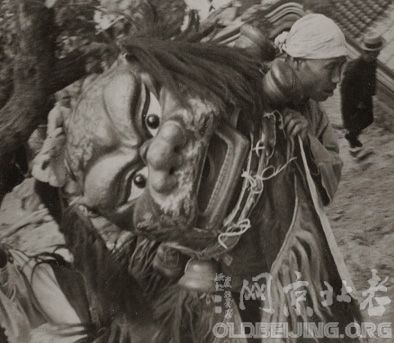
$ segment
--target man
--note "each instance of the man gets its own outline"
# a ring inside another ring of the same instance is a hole
[[[298,84],[298,96],[292,95],[284,120],[285,127],[288,134],[294,137],[300,136],[310,153],[313,161],[312,165],[316,165],[321,176],[321,185],[326,191],[322,193],[325,204],[331,200],[339,181],[342,163],[338,155],[339,151],[335,135],[326,115],[317,102],[324,101],[332,95],[341,78],[342,69],[346,61],[347,51],[345,38],[342,32],[332,20],[320,14],[308,14],[296,22],[288,33],[283,33],[276,39],[276,43],[281,51],[285,54],[285,62],[295,75],[295,80],[292,84]]]
[[[376,93],[376,80],[377,58],[383,46],[383,41],[381,36],[374,34],[369,34],[364,37],[362,47],[363,51],[360,57],[349,63],[346,68],[341,88],[341,99],[343,122],[344,126],[347,131],[345,137],[348,141],[350,146],[350,153],[356,157],[359,153],[363,145],[358,138],[362,131],[374,121],[373,108],[373,97]]]
[[[272,63],[270,71],[264,78],[264,92],[272,110],[280,110],[283,128],[290,140],[294,140],[293,163],[281,171],[276,180],[267,180],[264,191],[270,205],[262,202],[258,219],[260,227],[268,232],[264,237],[264,241],[257,242],[259,235],[251,230],[245,233],[237,246],[229,254],[233,263],[224,272],[231,276],[234,292],[239,291],[241,301],[244,293],[262,271],[267,271],[272,279],[272,292],[278,294],[288,279],[293,280],[295,271],[303,270],[299,277],[316,285],[320,283],[341,285],[341,279],[351,286],[351,281],[340,252],[336,244],[322,206],[330,203],[337,189],[341,174],[342,164],[339,154],[337,139],[326,115],[319,107],[319,102],[324,101],[332,95],[341,78],[342,69],[346,61],[347,51],[344,34],[332,20],[320,14],[308,14],[294,23],[289,33],[282,34],[276,41],[280,50],[284,53],[284,58],[279,58]],[[285,316],[292,317],[296,322],[301,315],[306,321],[308,316],[301,310],[297,315],[286,312],[292,305],[285,295],[272,295],[271,309],[266,302],[261,322],[273,322],[284,320],[268,312],[276,313],[285,308]],[[349,307],[337,308],[327,316],[332,320],[345,325],[358,317],[358,309],[353,301]],[[245,308],[240,310],[243,321],[255,322],[260,314],[259,309],[263,307],[258,299],[254,300],[244,301]],[[325,277],[321,278],[315,263],[327,268]],[[316,310],[326,311],[317,302],[311,301],[308,306]],[[291,225],[284,219],[290,212],[294,215]],[[281,149],[280,144],[288,144],[280,141],[276,146]],[[267,263],[268,268],[264,269],[263,263]],[[295,205],[290,199],[296,198]],[[328,257],[323,251],[330,252]]]

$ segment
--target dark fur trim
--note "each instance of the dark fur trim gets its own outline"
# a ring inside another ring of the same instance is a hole
[[[240,49],[209,43],[191,43],[179,41],[166,41],[151,39],[143,39],[124,43],[124,48],[130,61],[136,62],[162,86],[169,88],[182,103],[187,103],[185,95],[196,96],[211,102],[220,109],[223,116],[231,115],[234,108],[240,108],[245,117],[252,120],[261,116],[263,105],[261,74],[258,61],[247,55]]]
[[[133,330],[139,330],[143,327],[150,331],[154,324],[150,302],[145,298],[142,290],[136,280],[127,271],[129,259],[123,257],[116,252],[111,251],[106,247],[105,243],[83,211],[76,206],[72,206],[65,211],[60,229],[65,237],[66,245],[74,257],[73,267],[83,276],[90,306],[92,320],[100,335],[105,331],[110,335],[117,330],[122,337],[133,337]]]

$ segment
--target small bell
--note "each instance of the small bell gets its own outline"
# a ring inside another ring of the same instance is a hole
[[[203,260],[191,259],[186,266],[184,274],[178,282],[179,285],[191,291],[197,291],[203,293],[212,293],[216,291],[215,282],[216,277],[219,268],[217,262],[213,260]]]
[[[163,275],[170,279],[175,279],[173,278],[179,277],[184,269],[186,262],[186,257],[178,251],[170,247],[163,243],[158,246],[158,248],[155,256],[152,263],[154,268],[160,272]]]

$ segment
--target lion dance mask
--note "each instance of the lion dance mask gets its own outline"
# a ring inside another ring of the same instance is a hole
[[[147,40],[125,44],[125,52],[112,67],[87,86],[64,126],[63,165],[67,178],[60,186],[64,209],[60,227],[74,262],[62,268],[75,276],[73,288],[80,289],[67,297],[78,311],[85,342],[220,342],[229,338],[217,331],[218,323],[239,332],[243,323],[285,323],[294,330],[301,323],[338,322],[341,327],[359,319],[356,301],[352,298],[348,302],[334,302],[331,307],[321,302],[321,295],[328,283],[336,294],[340,294],[347,276],[319,208],[319,192],[313,189],[303,146],[288,137],[283,129],[281,113],[273,110],[270,98],[277,98],[276,79],[261,71],[260,63],[238,49],[201,43]],[[122,230],[131,233],[130,238],[114,251],[109,250],[89,219],[91,213],[104,217]],[[289,287],[302,282],[309,287],[296,307]],[[230,342],[248,342],[248,337],[240,336],[231,338]],[[294,96],[296,85],[289,79],[290,98]],[[295,338],[285,337],[275,341],[296,342]],[[256,341],[270,342],[272,338],[256,338]],[[291,102],[284,95],[283,102]],[[40,165],[44,169],[52,164]]]

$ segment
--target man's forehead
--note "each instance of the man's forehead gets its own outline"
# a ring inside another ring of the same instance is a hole
[[[306,63],[311,66],[315,69],[328,69],[335,68],[339,67],[340,68],[344,65],[347,60],[345,56],[341,57],[322,59],[305,59]]]

